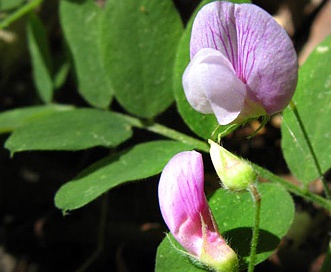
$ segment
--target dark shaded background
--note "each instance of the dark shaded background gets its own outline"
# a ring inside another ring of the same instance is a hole
[[[97,148],[76,152],[28,152],[18,153],[12,158],[7,150],[0,148],[0,272],[23,272],[120,271],[154,271],[154,263],[157,246],[163,238],[166,230],[159,211],[157,197],[157,188],[158,176],[134,183],[127,184],[114,189],[89,205],[64,216],[54,207],[53,198],[58,188],[87,166],[108,154],[108,149]],[[330,225],[327,213],[295,197],[297,213],[294,225],[288,236],[284,238],[276,252],[268,261],[258,266],[256,271],[318,271],[326,250]],[[313,0],[291,0],[275,1],[258,0],[254,2],[271,13],[285,28],[292,38],[299,55],[299,61],[302,65],[312,48],[331,32],[331,1]],[[40,103],[33,86],[29,57],[25,40],[25,18],[21,18],[8,29],[18,35],[17,40],[10,42],[0,34],[0,111]],[[246,137],[260,125],[257,121],[230,135],[225,139],[224,146],[242,156],[295,182],[294,178],[290,176],[280,150],[280,118],[276,117],[253,139],[247,142]],[[55,56],[61,57],[63,46],[61,33],[56,12],[58,1],[50,0],[44,3],[39,12],[49,31],[52,51]],[[74,82],[70,76],[65,85],[56,93],[55,102],[87,106],[75,91]],[[180,120],[174,105],[158,118],[160,122],[190,134],[185,125]],[[174,0],[185,23],[199,2],[198,0]],[[210,193],[219,186],[211,169],[206,169],[206,191]],[[132,141],[141,142],[159,138],[159,136],[136,130]],[[321,185],[317,180],[310,188],[318,193],[322,193]],[[2,146],[8,135],[1,135],[0,139]],[[120,111],[121,107],[114,102],[112,107]]]

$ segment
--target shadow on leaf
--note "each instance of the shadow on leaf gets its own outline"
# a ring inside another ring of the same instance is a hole
[[[236,251],[240,258],[240,267],[246,267],[249,261],[251,238],[252,240],[252,228],[246,227],[239,228],[233,229],[222,234],[225,239],[227,239],[232,248]],[[280,239],[276,236],[270,232],[265,230],[260,229],[259,234],[259,240],[257,248],[257,253],[256,264],[261,262],[269,256],[276,248],[280,241]],[[263,253],[263,256],[258,256]]]

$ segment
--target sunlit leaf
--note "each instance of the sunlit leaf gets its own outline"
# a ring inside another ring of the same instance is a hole
[[[39,95],[42,100],[47,103],[51,102],[54,88],[53,86],[52,75],[53,71],[49,45],[46,31],[44,26],[40,19],[33,13],[31,13],[29,18],[28,27],[27,25],[28,42],[30,53],[33,71],[34,82],[36,86]]]
[[[93,0],[79,0],[77,1],[63,0],[60,3],[60,13],[61,25],[64,32],[65,38],[68,44],[73,58],[74,68],[78,83],[78,90],[87,102],[96,107],[105,108],[110,105],[113,91],[108,77],[106,74],[102,64],[103,56],[101,52],[101,19],[103,12],[101,8],[97,6]]]
[[[24,126],[20,127],[13,132],[4,145],[12,154],[16,152],[31,150],[79,150],[97,146],[112,147],[121,143],[130,138],[132,134],[131,127],[123,117],[115,113],[92,109],[79,109],[69,111],[57,112],[38,118]]]
[[[172,80],[173,66],[176,48],[183,29],[179,14],[171,0],[156,1],[144,0],[108,0],[106,10],[103,22],[103,41],[105,56],[105,65],[108,75],[111,79],[113,85],[116,98],[123,107],[130,113],[146,118],[152,118],[166,109],[173,101]]]
[[[65,211],[79,208],[92,201],[103,193],[114,187],[124,183],[149,177],[160,173],[165,165],[170,159],[174,155],[184,150],[190,150],[191,148],[184,144],[172,141],[154,141],[137,145],[119,154],[107,158],[93,165],[87,169],[76,178],[62,186],[57,193],[55,199],[55,203],[57,207]]]
[[[43,106],[35,106],[20,108],[15,109],[6,111],[0,113],[0,133],[7,133],[12,131],[36,119],[37,118],[42,117],[49,114],[60,111],[72,110],[74,108],[71,106],[50,104]]]
[[[331,131],[330,127],[331,121],[331,70],[330,66],[331,60],[331,35],[327,39],[318,46],[299,70],[299,79],[297,89],[293,99],[298,111],[303,126],[314,151],[318,162],[323,173],[331,167],[331,147],[330,143],[331,135]],[[320,176],[315,165],[314,159],[309,150],[305,135],[301,129],[292,109],[284,110],[282,128],[282,149],[287,163],[292,173],[303,183],[308,183],[316,179]]]

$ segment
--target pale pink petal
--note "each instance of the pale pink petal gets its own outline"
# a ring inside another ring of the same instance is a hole
[[[225,271],[232,272],[237,271],[238,263],[238,258],[234,251],[228,246],[223,238],[219,233],[206,199],[204,192],[204,184],[203,163],[201,154],[194,151],[188,151],[177,154],[168,162],[161,175],[158,189],[160,209],[165,222],[175,238],[183,247],[187,251],[199,261],[215,271]]]
[[[168,162],[161,175],[158,189],[160,209],[165,222],[173,235],[188,251],[195,255],[199,255],[202,242],[201,214],[209,213],[209,207],[204,192],[204,177],[202,157],[201,154],[195,151],[182,152],[176,155]],[[210,219],[206,218],[209,224]]]

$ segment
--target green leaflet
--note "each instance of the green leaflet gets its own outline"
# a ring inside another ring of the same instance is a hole
[[[331,132],[330,128],[331,120],[331,112],[330,108],[331,100],[331,71],[330,67],[331,59],[331,35],[327,39],[318,46],[299,70],[299,79],[297,89],[293,99],[301,119],[317,158],[323,173],[329,169],[331,165],[331,144],[330,146]],[[315,166],[313,158],[309,151],[308,146],[303,133],[291,109],[286,109],[283,114],[283,121],[281,129],[282,133],[282,149],[287,163],[292,173],[302,182],[306,184],[320,177]]]
[[[13,154],[16,152],[31,150],[80,150],[96,146],[113,147],[123,142],[132,136],[131,126],[121,115],[111,112],[107,112],[94,109],[78,109],[74,110],[57,112],[51,114],[45,115],[30,122],[26,126],[21,126],[13,132],[4,145]]]
[[[172,82],[173,64],[178,41],[183,31],[183,27],[178,13],[174,6],[173,1],[169,0],[158,1],[142,0],[108,0],[102,24],[103,51],[105,58],[105,65],[108,75],[112,82],[116,98],[123,107],[129,112],[140,117],[147,118],[152,118],[165,110],[173,101]]]
[[[53,91],[54,89],[52,76],[53,72],[52,62],[48,40],[45,28],[40,19],[34,13],[30,13],[29,21],[27,26],[28,42],[30,53],[33,71],[34,82],[39,95],[43,102],[47,103],[51,102],[53,95]]]
[[[60,15],[61,25],[73,59],[74,67],[78,83],[78,91],[88,103],[95,107],[102,108],[108,107],[112,99],[113,89],[112,91],[111,83],[103,66],[103,54],[101,50],[101,28],[102,18],[104,11],[100,8],[91,0],[84,0],[76,1],[64,0],[60,2]]]
[[[56,206],[64,211],[76,209],[81,207],[92,201],[103,193],[117,186],[126,182],[137,180],[149,177],[160,173],[172,156],[182,151],[191,149],[190,147],[182,143],[171,141],[153,141],[136,145],[116,155],[110,156],[91,166],[81,173],[78,177],[62,186],[57,193],[55,197],[55,202]]]

